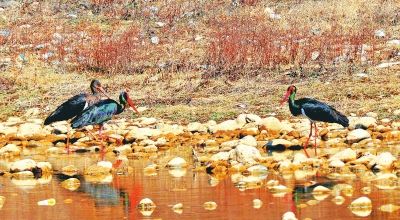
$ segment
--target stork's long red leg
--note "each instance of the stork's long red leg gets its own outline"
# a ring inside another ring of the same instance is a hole
[[[317,130],[318,132],[316,122],[314,122],[315,130],[315,148],[314,146],[315,152],[315,156],[317,156]]]
[[[313,123],[311,120],[310,123],[311,123],[309,136],[307,140],[304,145],[304,151],[307,157],[310,158],[309,154],[307,153],[306,148],[310,139],[312,135],[312,127]]]

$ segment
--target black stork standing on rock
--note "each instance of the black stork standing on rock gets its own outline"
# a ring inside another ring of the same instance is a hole
[[[297,88],[292,85],[288,87],[286,95],[280,103],[280,106],[288,99],[290,111],[295,116],[302,114],[310,120],[311,124],[309,137],[304,145],[304,150],[307,157],[309,156],[306,150],[309,141],[312,134],[312,128],[314,123],[315,131],[315,155],[317,155],[317,146],[316,142],[317,134],[317,130],[316,121],[318,121],[341,124],[344,128],[349,126],[349,121],[347,117],[335,109],[331,106],[327,104],[311,98],[303,98],[296,100],[295,99]]]
[[[68,120],[76,116],[83,111],[87,107],[92,105],[101,99],[99,92],[103,93],[106,97],[110,98],[109,96],[102,87],[101,83],[96,79],[91,81],[90,87],[92,94],[83,93],[76,95],[69,99],[61,105],[44,120],[44,125],[48,125],[54,122]],[[67,150],[69,154],[69,145],[67,142]]]
[[[71,126],[74,128],[81,128],[88,125],[100,125],[99,133],[99,137],[101,142],[102,151],[102,161],[104,158],[104,148],[102,140],[102,132],[104,124],[112,118],[112,116],[122,113],[125,109],[127,103],[134,109],[137,114],[140,114],[136,108],[126,92],[122,92],[119,97],[120,103],[118,103],[114,100],[110,99],[104,99],[99,101],[95,103],[91,106],[86,109],[74,118],[71,122]]]

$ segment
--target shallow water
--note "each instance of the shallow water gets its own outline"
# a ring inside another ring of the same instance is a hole
[[[293,175],[283,175],[272,171],[267,174],[256,176],[244,176],[240,174],[220,176],[213,176],[206,173],[193,171],[192,166],[180,171],[172,171],[162,167],[155,175],[147,175],[142,169],[153,162],[163,163],[163,157],[168,154],[173,154],[184,158],[192,163],[190,152],[176,150],[162,153],[153,161],[146,159],[129,159],[129,165],[134,168],[134,172],[127,174],[112,174],[108,179],[109,183],[91,183],[81,175],[72,176],[82,181],[80,187],[74,191],[63,188],[60,183],[70,177],[56,171],[67,165],[73,164],[80,168],[97,163],[92,155],[82,154],[73,154],[63,159],[57,158],[45,158],[52,164],[55,171],[52,176],[44,176],[34,181],[25,182],[4,176],[0,177],[0,196],[6,196],[6,202],[0,210],[0,215],[8,219],[16,218],[21,219],[280,219],[285,212],[293,211],[298,219],[310,218],[319,219],[400,219],[400,210],[390,213],[378,210],[381,205],[388,204],[400,205],[400,192],[399,188],[392,190],[380,190],[364,181],[360,177],[352,178],[341,177],[331,178],[314,171],[317,175],[310,175],[300,179]],[[327,198],[300,209],[299,204],[306,204],[311,200],[316,200],[311,193],[312,187],[308,188],[303,185],[312,181],[330,188],[339,183],[345,183],[353,186],[354,192],[349,195],[340,194],[346,199],[342,205],[337,205],[330,200],[335,197],[330,194]],[[350,211],[347,207],[350,203],[361,196],[367,196],[372,202],[373,207],[371,213],[365,217],[360,217]],[[295,190],[282,195],[273,194],[266,185],[269,180],[278,180],[281,184]],[[140,200],[148,197],[155,203],[156,207],[152,213],[142,213],[137,207]],[[37,201],[53,198],[57,201],[54,206],[38,206]],[[204,208],[204,202],[214,201],[218,204],[215,210],[208,210]],[[183,213],[177,213],[170,208],[177,203],[183,203]],[[253,207],[252,202],[255,198],[264,202],[260,208]],[[370,194],[365,195],[360,190],[365,186],[370,186],[372,190]],[[0,170],[5,170],[5,164],[11,162],[3,159],[0,163]],[[258,184],[250,184],[245,181],[256,178]],[[30,158],[26,156],[17,159]]]

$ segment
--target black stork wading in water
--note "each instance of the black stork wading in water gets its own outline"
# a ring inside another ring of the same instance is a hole
[[[131,106],[137,114],[140,114],[136,108],[126,92],[122,92],[119,97],[120,103],[118,103],[114,100],[110,99],[104,99],[97,102],[83,111],[72,120],[71,123],[72,128],[81,128],[88,125],[100,125],[99,132],[99,136],[101,143],[101,156],[104,161],[104,148],[102,140],[102,132],[104,124],[112,118],[112,116],[122,113],[125,109],[127,103]]]
[[[309,156],[306,150],[309,141],[312,134],[312,128],[314,123],[315,131],[315,155],[317,155],[317,146],[316,142],[317,134],[317,130],[316,121],[318,121],[341,124],[344,128],[349,126],[349,121],[347,117],[335,109],[331,106],[327,104],[311,98],[302,98],[295,101],[295,96],[298,88],[292,85],[288,87],[287,92],[283,100],[280,103],[280,107],[288,98],[289,107],[291,112],[295,117],[301,114],[309,119],[311,123],[310,132],[309,136],[304,146],[304,152],[308,158]]]
[[[92,94],[83,93],[76,95],[69,99],[61,105],[44,120],[44,125],[48,125],[54,122],[68,120],[76,116],[89,106],[93,105],[95,103],[101,99],[100,92],[104,94],[106,97],[110,98],[109,96],[102,87],[101,83],[96,79],[91,81],[90,87]],[[69,145],[67,139],[67,150],[69,154]]]

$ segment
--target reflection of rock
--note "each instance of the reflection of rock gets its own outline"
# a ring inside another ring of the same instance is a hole
[[[257,209],[261,208],[261,207],[263,203],[262,201],[258,199],[254,199],[252,203],[252,204],[255,209]]]
[[[283,214],[282,219],[283,220],[297,220],[297,219],[294,213],[292,212],[287,212]]]
[[[185,175],[187,171],[185,170],[187,169],[181,168],[179,169],[169,169],[168,172],[170,174],[174,177],[179,178]]]
[[[235,174],[231,174],[231,179],[234,184],[235,187],[239,188],[241,191],[249,189],[255,189],[259,188],[263,185],[263,181],[264,177],[262,177],[254,175],[243,175],[240,173],[233,173]]]
[[[73,165],[69,165],[67,166],[62,168],[62,173],[65,175],[72,176],[77,174],[79,170],[78,169],[78,168]]]
[[[37,184],[37,180],[33,178],[33,174],[32,173],[32,178],[20,179],[14,178],[13,177],[11,181],[12,183],[20,188],[25,191],[29,191],[35,188],[36,184]]]
[[[352,213],[358,216],[363,217],[368,216],[372,211],[372,204],[371,200],[367,197],[363,196],[353,201],[348,207],[349,210],[353,212]]]
[[[204,204],[204,208],[207,210],[215,210],[217,207],[217,203],[216,203],[212,201],[208,201],[210,202],[205,202]]]
[[[333,202],[338,205],[340,205],[344,203],[345,201],[345,199],[341,196],[337,196],[331,200]]]
[[[91,165],[93,166],[89,166],[84,172],[84,175],[85,179],[91,182],[101,182],[99,183],[111,182],[112,180],[111,169],[109,168],[97,165]]]
[[[70,178],[66,180],[62,182],[61,181],[61,186],[69,190],[73,191],[79,188],[80,184],[80,181],[76,178]]]
[[[150,216],[154,210],[155,210],[156,206],[152,200],[148,198],[147,198],[140,200],[138,207],[139,211],[145,216]]]
[[[385,173],[380,175],[379,176],[371,181],[371,183],[375,185],[378,189],[394,189],[397,187],[398,183],[398,178],[395,174],[389,173]]]
[[[383,205],[380,207],[378,209],[385,212],[393,212],[398,210],[399,208],[400,210],[400,206],[395,205],[391,204],[385,204],[387,205]]]
[[[172,208],[172,209],[175,213],[182,214],[183,212],[183,207],[182,203],[177,203],[179,204],[175,204]]]
[[[6,200],[6,197],[2,196],[0,196],[0,210],[2,208]]]
[[[315,187],[312,192],[312,196],[313,195],[315,199],[320,201],[325,199],[326,198],[330,195],[331,190],[323,186],[319,185],[320,186]]]

